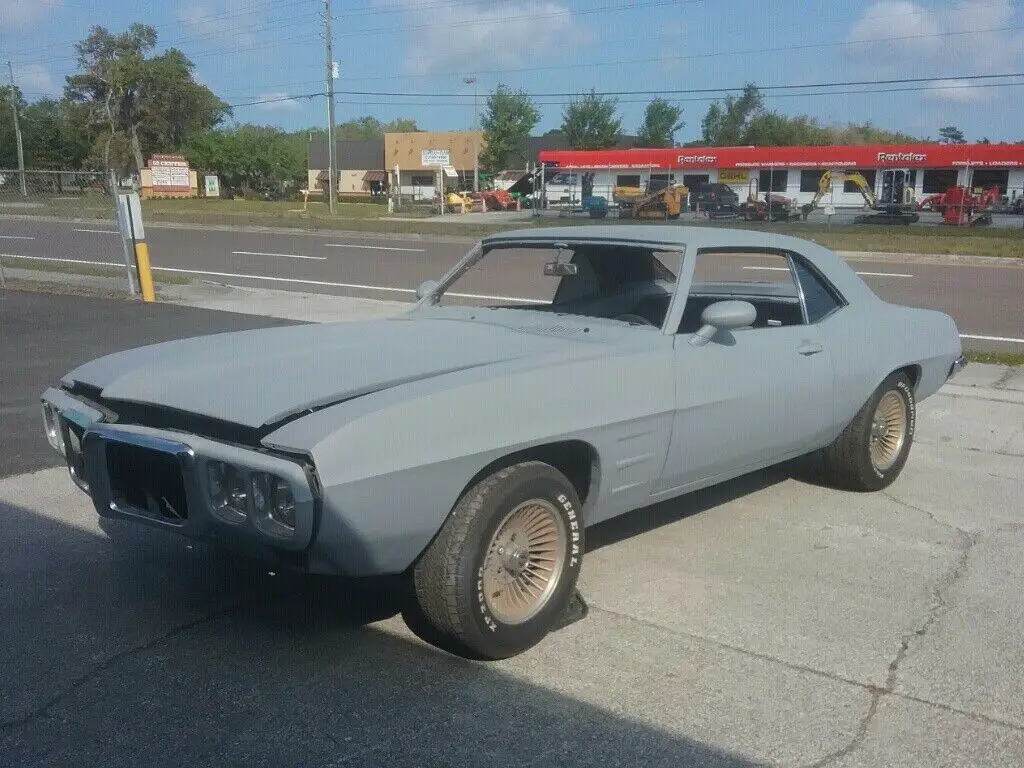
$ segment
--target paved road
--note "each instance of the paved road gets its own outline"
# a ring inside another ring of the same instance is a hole
[[[395,237],[376,235],[342,236],[326,233],[289,233],[186,229],[152,226],[147,231],[153,264],[159,268],[230,283],[387,299],[411,300],[415,289],[423,280],[440,276],[468,247],[466,242],[439,238]],[[870,285],[886,300],[945,311],[953,317],[974,348],[1024,349],[1024,312],[1019,311],[1024,290],[1024,261],[1019,265],[954,265],[895,262],[879,258],[863,258],[853,263]],[[101,263],[124,264],[116,234],[105,225],[6,219],[0,226],[0,253]],[[495,271],[473,285],[481,295],[545,298],[536,276],[515,268]]]
[[[99,356],[135,346],[208,333],[289,324],[289,321],[250,315],[194,309],[165,304],[150,304],[80,297],[6,291],[0,294],[0,417],[3,448],[0,452],[0,477],[60,465],[59,459],[48,446],[42,433],[39,400],[40,393],[74,367]]]
[[[66,471],[34,457],[39,425],[3,418],[3,452],[23,455],[25,473],[0,478],[0,753],[0,764],[22,766],[326,766],[637,765],[679,768],[746,768],[753,765],[936,768],[970,765],[1018,767],[1024,763],[1024,659],[1022,483],[1024,479],[1024,378],[977,365],[920,408],[914,451],[902,477],[883,494],[842,494],[777,472],[762,472],[591,528],[581,584],[592,613],[522,656],[496,664],[469,664],[426,647],[393,615],[390,602],[354,599],[349,584],[277,573],[160,531],[98,520],[87,498],[71,484]],[[8,292],[0,296],[2,407],[19,404],[74,363],[120,346],[271,321],[168,307]]]

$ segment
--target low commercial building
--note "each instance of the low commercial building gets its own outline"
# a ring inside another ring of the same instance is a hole
[[[444,175],[446,188],[455,189],[473,189],[474,153],[484,147],[482,132],[455,131],[451,132],[422,132],[388,133],[380,138],[365,140],[335,140],[335,166],[338,170],[338,194],[348,196],[387,194],[397,182],[403,196],[416,200],[433,198],[438,188],[440,174]],[[310,139],[308,153],[308,172],[310,189],[325,189],[329,164],[327,138],[321,134]]]
[[[593,173],[593,194],[610,196],[614,186],[644,186],[652,180],[684,184],[691,189],[704,182],[726,183],[745,200],[750,191],[779,193],[804,204],[813,200],[825,169],[833,172],[831,187],[818,203],[822,206],[863,207],[865,199],[855,183],[844,178],[844,173],[859,173],[878,197],[881,193],[882,172],[891,169],[906,169],[917,200],[946,191],[950,186],[961,185],[980,190],[996,186],[1010,204],[1024,196],[1024,144],[939,144],[781,147],[718,147],[581,151],[541,150],[537,160],[548,169],[547,200],[554,202],[564,199],[578,200],[582,173]]]
[[[386,192],[387,178],[383,139],[364,140],[336,140],[335,145],[335,165],[338,177],[338,194],[345,196],[364,196],[369,197]],[[328,182],[329,154],[326,136],[321,135],[310,140],[308,148],[308,188],[325,190]]]

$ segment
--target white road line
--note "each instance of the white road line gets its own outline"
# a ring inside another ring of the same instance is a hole
[[[111,234],[119,234],[119,231],[109,230],[87,229],[75,229],[72,231],[86,233]]]
[[[241,279],[312,285],[327,287],[347,288],[373,291],[415,294],[415,289],[303,279],[257,275],[168,267],[153,265],[152,269],[156,271],[214,276]],[[52,257],[24,256],[13,254],[0,254],[1,257],[39,261],[44,261],[86,265],[125,268],[124,263],[92,261]],[[452,292],[445,295],[468,298],[543,304],[549,304],[550,301],[518,297],[498,296]]]
[[[865,276],[897,277],[902,278],[912,278],[913,274],[900,273],[878,272],[857,272],[858,275]],[[749,270],[778,271],[790,271],[788,267],[745,266],[742,269]]]
[[[267,256],[276,257],[282,257],[295,259],[316,260],[326,260],[326,257],[279,253],[265,252],[233,251],[232,254],[237,255]]]
[[[1015,343],[1024,344],[1024,338],[1016,338],[980,335],[966,334],[960,334],[961,338],[977,340]]]
[[[425,249],[409,248],[363,245],[328,243],[323,245],[324,247],[347,248],[359,249],[392,251],[415,252],[424,252]]]
[[[857,272],[856,274],[863,276],[895,277],[904,278],[912,278],[913,274],[880,272]]]
[[[0,235],[0,239],[21,240],[32,240],[37,239],[33,236],[29,236],[7,235]]]

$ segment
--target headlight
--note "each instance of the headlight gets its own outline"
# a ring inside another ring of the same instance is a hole
[[[294,493],[288,481],[270,473],[258,472],[252,475],[250,483],[254,509],[258,515],[269,519],[290,529],[294,529],[296,522]]]
[[[45,401],[42,405],[42,414],[44,429],[48,442],[53,449],[64,456],[66,451],[61,431],[58,410],[51,404]]]
[[[230,522],[240,522],[248,516],[247,491],[245,478],[242,472],[231,464],[218,461],[210,461],[207,465],[207,475],[209,499],[215,513],[223,519]]]
[[[262,529],[267,527],[282,526],[293,532],[296,525],[296,505],[294,493],[289,481],[274,474],[260,471],[249,473],[228,463],[210,460],[207,464],[207,483],[209,500],[215,514],[226,522],[241,523],[251,515],[253,523]]]

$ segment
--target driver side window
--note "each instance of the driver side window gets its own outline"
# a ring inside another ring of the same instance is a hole
[[[788,258],[783,253],[756,249],[711,248],[698,251],[693,275],[678,333],[688,334],[697,332],[703,326],[702,315],[708,306],[721,301],[742,301],[753,305],[755,312],[754,322],[746,329],[761,329],[799,325],[805,322],[800,297],[800,290]]]

